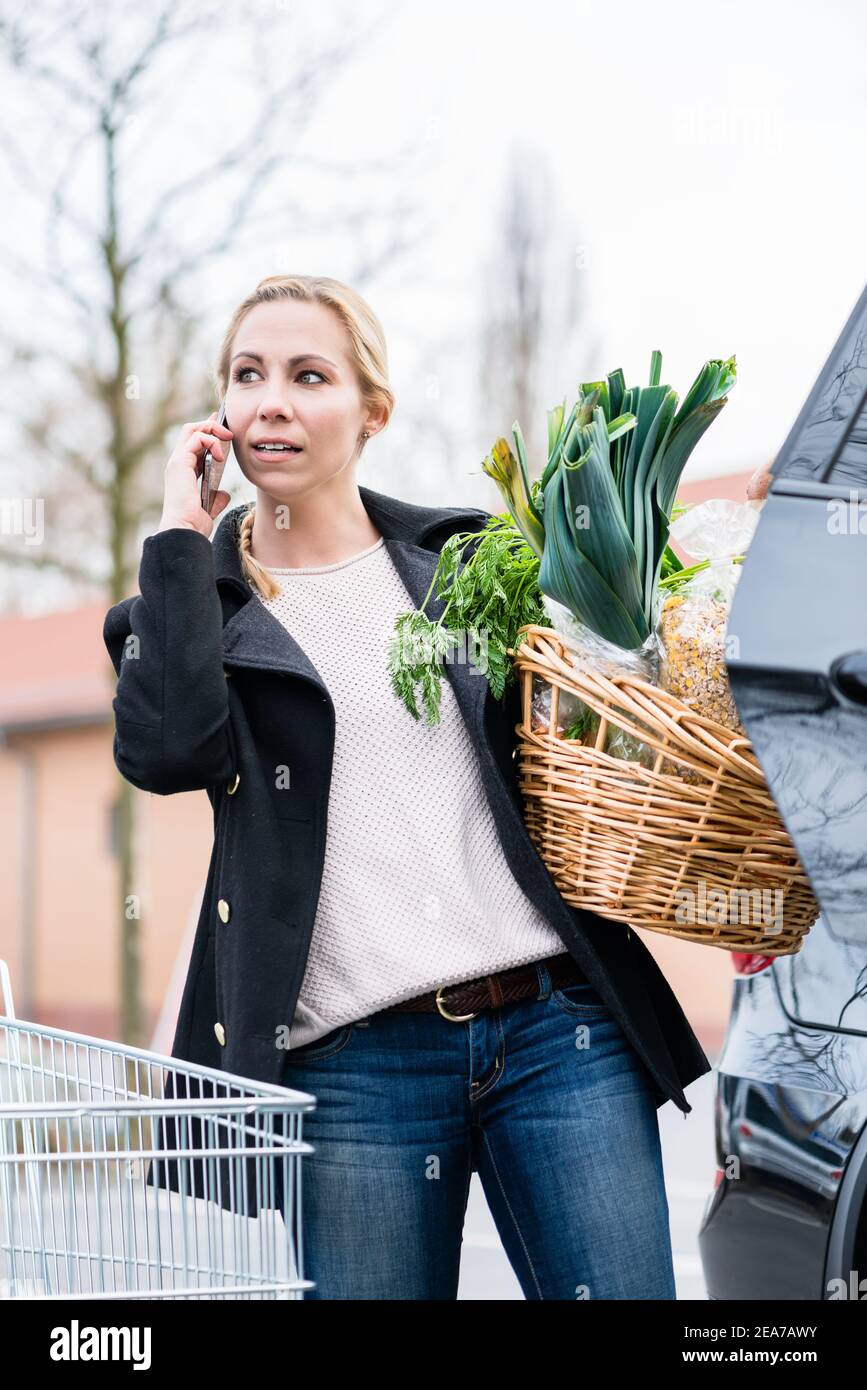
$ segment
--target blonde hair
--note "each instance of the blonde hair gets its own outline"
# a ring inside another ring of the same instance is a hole
[[[363,400],[367,406],[384,407],[386,425],[394,408],[395,398],[388,382],[387,350],[382,324],[363,297],[343,282],[331,278],[300,275],[296,276],[271,276],[261,281],[233,312],[217,356],[214,375],[219,398],[223,398],[228,387],[231,348],[244,317],[257,305],[284,299],[321,303],[336,313],[348,332],[351,344],[350,357],[356,372]],[[280,591],[280,587],[251,552],[251,540],[256,504],[252,502],[240,521],[237,537],[242,569],[249,583],[263,598],[274,598]]]

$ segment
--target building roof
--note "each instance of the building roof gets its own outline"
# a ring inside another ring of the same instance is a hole
[[[0,617],[0,648],[7,656],[0,669],[0,728],[4,733],[109,720],[116,677],[101,634],[108,603],[99,601],[80,607],[35,615],[17,614]]]

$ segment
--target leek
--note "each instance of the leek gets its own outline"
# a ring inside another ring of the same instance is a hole
[[[506,440],[499,438],[481,468],[495,481],[518,530],[540,558],[539,589],[570,610],[576,619],[613,644],[630,651],[641,647],[656,626],[660,581],[683,568],[667,541],[678,484],[693,449],[726,402],[736,379],[735,357],[706,362],[678,408],[678,394],[661,380],[662,354],[653,351],[648,386],[627,388],[619,368],[604,380],[582,383],[567,418],[565,402],[548,412],[548,460],[538,484],[530,485],[523,436],[517,420],[513,425],[514,453]]]

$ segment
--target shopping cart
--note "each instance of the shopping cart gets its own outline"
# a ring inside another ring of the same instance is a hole
[[[301,1211],[301,1159],[314,1150],[302,1140],[302,1116],[316,1107],[313,1096],[143,1050],[15,1019],[7,962],[0,960],[3,1012],[0,1018],[0,1298],[101,1299],[297,1299],[314,1284],[303,1278]],[[172,1133],[170,1158],[161,1139]]]

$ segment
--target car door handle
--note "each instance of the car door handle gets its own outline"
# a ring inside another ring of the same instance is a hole
[[[832,664],[830,672],[830,679],[849,700],[867,706],[867,651],[862,650],[846,654],[836,659]]]

